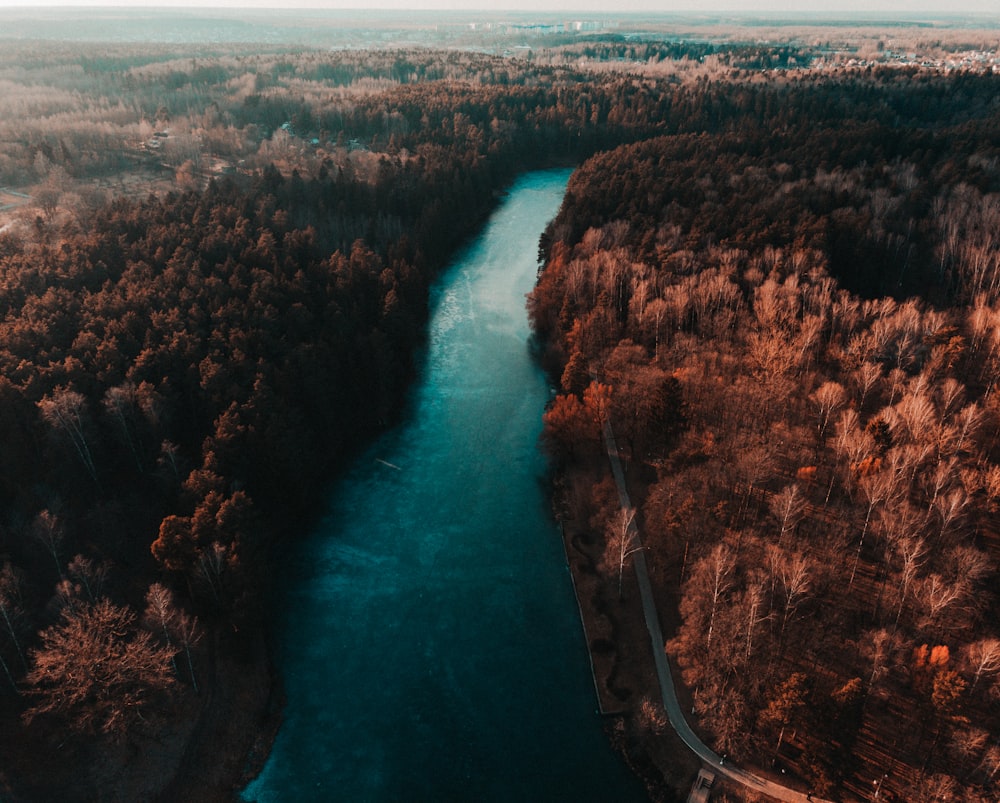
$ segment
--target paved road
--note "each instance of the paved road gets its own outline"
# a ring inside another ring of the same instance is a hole
[[[648,573],[644,552],[640,549],[634,553],[633,559],[647,630],[649,634],[664,707],[672,727],[685,744],[704,761],[711,765],[714,772],[723,775],[753,790],[767,795],[776,800],[794,803],[830,803],[747,772],[729,763],[723,763],[722,758],[701,741],[686,721],[677,697],[664,647],[665,643],[660,626]],[[604,435],[609,459],[623,509],[627,511],[632,510],[615,438],[610,423],[604,424]],[[635,539],[632,543],[642,543],[633,517],[629,524],[629,537]]]

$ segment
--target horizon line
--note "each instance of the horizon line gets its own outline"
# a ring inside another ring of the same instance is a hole
[[[714,7],[699,7],[696,0],[689,5],[668,10],[639,8],[613,11],[580,6],[529,8],[515,6],[502,8],[482,8],[472,5],[431,5],[416,7],[405,6],[406,0],[384,0],[384,4],[361,6],[333,4],[323,0],[287,3],[278,0],[223,0],[206,3],[199,0],[181,0],[147,3],[130,0],[60,0],[10,3],[0,0],[0,10],[23,11],[97,10],[172,11],[288,11],[444,13],[472,13],[488,15],[519,14],[538,16],[553,14],[577,14],[596,15],[606,18],[629,17],[709,17],[721,16],[752,19],[764,17],[798,17],[840,20],[855,18],[888,18],[899,20],[953,19],[967,17],[990,17],[1000,19],[1000,10],[961,9],[935,10],[881,8],[822,10],[796,8],[762,7],[747,9],[721,5]]]

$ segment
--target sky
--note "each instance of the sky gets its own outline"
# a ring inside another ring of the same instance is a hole
[[[795,13],[818,14],[843,19],[855,14],[867,16],[882,14],[904,17],[969,14],[987,14],[993,17],[1000,17],[1000,0],[151,0],[4,0],[0,0],[0,7],[104,6],[213,8],[367,8],[419,10],[463,9],[496,12],[504,10],[583,12],[609,17],[620,11],[681,13],[694,12],[760,15],[767,13]]]

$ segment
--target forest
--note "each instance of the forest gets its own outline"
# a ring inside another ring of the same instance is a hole
[[[817,789],[856,789],[876,755],[892,757],[891,789],[904,798],[928,778],[970,798],[993,791],[1000,635],[992,631],[997,540],[989,518],[1000,492],[992,382],[999,356],[997,76],[970,70],[947,75],[910,66],[809,71],[801,46],[644,44],[625,54],[615,36],[521,57],[418,48],[340,50],[235,44],[89,46],[6,40],[0,63],[0,673],[0,796],[10,800],[229,799],[259,762],[280,709],[280,686],[269,670],[266,624],[274,566],[348,458],[399,415],[426,323],[429,286],[449,256],[484,219],[515,175],[533,167],[579,164],[561,214],[540,244],[547,263],[529,305],[546,364],[562,389],[545,418],[564,518],[602,536],[612,518],[606,482],[595,476],[598,422],[609,410],[645,499],[640,516],[664,609],[680,609],[681,623],[668,647],[694,694],[701,727],[730,755],[764,762],[777,754]],[[888,718],[914,723],[892,744]]]
[[[0,336],[3,522],[0,531],[0,738],[4,753],[0,789],[14,800],[92,799],[110,789],[127,799],[218,799],[244,783],[248,757],[280,703],[267,667],[266,627],[271,564],[316,508],[337,467],[400,412],[426,319],[428,286],[449,255],[491,210],[512,176],[531,167],[574,162],[610,144],[647,137],[662,129],[667,100],[655,87],[623,77],[594,84],[584,75],[484,56],[431,53],[304,53],[180,63],[125,50],[96,57],[74,49],[34,63],[24,50],[11,57],[22,84],[4,96],[8,127],[0,172],[16,200],[0,235]],[[91,119],[110,110],[109,121],[96,127]],[[61,87],[39,93],[32,81]]]
[[[618,585],[633,544],[623,543],[622,514],[604,465],[600,426],[609,419],[628,464],[642,540],[664,621],[677,623],[665,646],[689,691],[694,721],[719,754],[795,779],[801,789],[831,799],[869,799],[874,779],[881,798],[911,801],[996,800],[1000,755],[1000,638],[997,591],[1000,409],[995,391],[1000,341],[1000,150],[996,76],[932,75],[916,70],[874,70],[825,80],[804,73],[764,85],[727,81],[674,95],[695,110],[673,133],[594,155],[573,175],[561,213],[544,237],[545,267],[528,306],[550,370],[562,389],[545,415],[545,447],[561,467],[556,508],[579,545],[590,543],[594,568]]]

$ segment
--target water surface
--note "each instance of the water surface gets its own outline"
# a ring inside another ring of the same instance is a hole
[[[561,203],[569,173],[561,169],[522,176],[481,234],[457,259],[436,288],[425,363],[406,421],[377,442],[334,488],[325,520],[287,559],[277,659],[288,691],[286,718],[263,773],[243,794],[250,801],[625,801],[645,799],[640,786],[609,747],[598,715],[582,633],[561,543],[548,511],[544,485],[545,465],[536,445],[549,388],[529,352],[525,297],[536,279],[538,237]]]

